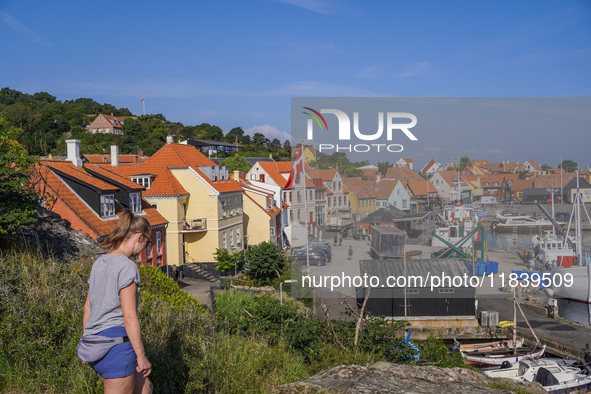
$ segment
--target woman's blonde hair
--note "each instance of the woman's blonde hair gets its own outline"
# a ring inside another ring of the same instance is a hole
[[[141,233],[149,239],[151,238],[151,229],[148,220],[140,216],[136,216],[128,209],[124,209],[121,215],[115,228],[100,245],[104,249],[110,249],[108,248],[116,249],[120,246],[122,242],[131,236],[136,233]]]

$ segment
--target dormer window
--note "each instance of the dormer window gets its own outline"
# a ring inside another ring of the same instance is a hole
[[[114,201],[115,201],[113,193],[108,195],[101,195],[100,198],[100,212],[101,218],[110,218],[115,216],[115,205]]]
[[[149,176],[133,176],[135,177],[131,177],[131,181],[136,183],[140,185],[145,187],[146,189],[150,189],[151,185],[151,177]]]
[[[141,204],[141,194],[139,193],[130,193],[129,198],[129,208],[132,212],[133,213],[139,213],[142,211]]]

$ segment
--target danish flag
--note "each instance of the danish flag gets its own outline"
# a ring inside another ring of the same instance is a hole
[[[303,144],[302,144],[294,162],[294,164],[291,172],[286,184],[285,189],[290,188],[294,185],[293,184],[298,182],[300,172],[302,172],[304,163],[303,162],[303,154],[302,156],[303,148]]]

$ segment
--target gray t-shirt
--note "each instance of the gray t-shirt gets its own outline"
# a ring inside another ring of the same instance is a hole
[[[90,317],[86,327],[85,334],[96,334],[108,328],[118,326],[124,326],[124,321],[119,294],[120,290],[128,286],[134,282],[138,285],[138,292],[137,297],[139,298],[140,277],[138,269],[136,264],[124,255],[102,255],[93,264],[89,280],[89,291]]]

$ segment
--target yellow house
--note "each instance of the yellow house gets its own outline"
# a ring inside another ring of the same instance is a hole
[[[371,181],[364,181],[357,177],[355,178],[344,178],[343,181],[345,189],[349,192],[348,196],[349,198],[351,213],[358,216],[358,218],[364,218],[368,214],[376,210],[376,197],[373,186],[375,182]]]
[[[315,161],[316,161],[316,150],[315,146],[304,146],[304,149],[302,155],[304,159],[305,162],[309,164],[310,162]],[[292,159],[296,159],[295,158],[299,152],[301,146],[296,147],[298,148],[292,148]]]
[[[481,187],[480,176],[478,175],[475,175],[471,176],[463,176],[461,177],[462,181],[464,181],[467,187],[471,192],[471,196],[474,198],[475,197],[479,197],[483,196],[483,188]]]
[[[197,262],[213,262],[216,248],[222,248],[233,252],[243,249],[243,191],[238,182],[229,179],[226,167],[219,167],[192,146],[169,142],[158,151],[147,161],[141,165],[130,167],[117,167],[116,172],[146,187],[144,198],[162,214],[169,222],[167,230],[167,252],[169,265],[179,265]]]
[[[275,205],[273,192],[262,187],[251,183],[247,181],[243,181],[241,185],[244,191],[244,226],[245,232],[248,236],[248,245],[256,245],[262,242],[272,242],[277,245],[282,245],[281,238],[282,234],[281,223],[281,213],[282,209]],[[284,207],[288,205],[283,203]]]

